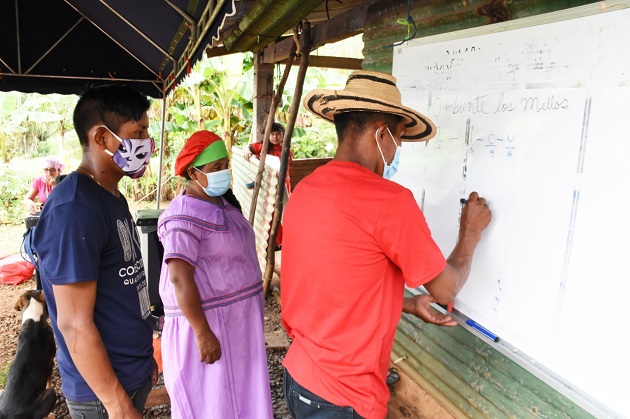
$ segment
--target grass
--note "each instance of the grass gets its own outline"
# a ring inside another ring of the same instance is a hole
[[[5,388],[8,372],[11,365],[11,362],[7,362],[0,370],[0,388]]]

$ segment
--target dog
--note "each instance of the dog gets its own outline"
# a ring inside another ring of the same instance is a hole
[[[56,350],[56,346],[52,329],[47,320],[47,312],[44,294],[40,289],[24,292],[15,304],[15,309],[22,312],[22,324],[18,340],[18,345],[15,357],[9,369],[4,393],[0,397],[0,419],[41,419],[47,416],[52,410],[56,401],[56,394],[52,386],[52,378],[53,362]]]

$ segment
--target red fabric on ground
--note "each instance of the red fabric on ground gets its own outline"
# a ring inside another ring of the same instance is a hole
[[[35,268],[30,262],[26,261],[18,254],[5,256],[0,258],[0,284],[16,285],[31,279]]]

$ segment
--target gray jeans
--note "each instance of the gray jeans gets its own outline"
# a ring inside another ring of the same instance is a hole
[[[108,414],[100,400],[85,402],[75,402],[68,400],[66,400],[69,412],[72,419],[108,419]],[[151,374],[141,387],[128,393],[132,401],[135,408],[142,414],[148,396],[152,388],[152,378]]]

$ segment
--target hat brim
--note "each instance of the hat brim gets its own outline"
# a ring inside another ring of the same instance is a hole
[[[402,141],[411,142],[427,141],[433,137],[436,133],[436,128],[432,121],[418,112],[410,108],[393,103],[375,99],[366,95],[350,94],[339,91],[324,89],[315,89],[306,95],[303,102],[305,108],[326,120],[333,122],[335,115],[343,113],[360,111],[365,112],[378,112],[398,115],[403,117],[406,130],[404,135],[401,137]]]

